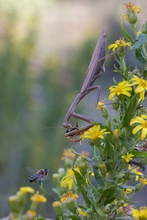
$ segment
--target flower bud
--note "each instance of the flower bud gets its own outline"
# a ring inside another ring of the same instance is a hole
[[[65,173],[65,168],[59,168],[58,170],[59,178],[62,179],[64,177]]]
[[[53,183],[55,187],[57,187],[59,182],[59,174],[58,173],[54,173],[52,176],[53,180]]]
[[[107,204],[104,208],[104,210],[103,208],[104,213],[109,214],[111,212],[112,208],[112,204]]]
[[[66,157],[64,160],[65,164],[65,165],[67,168],[71,168],[73,165],[74,160],[71,158]]]
[[[84,176],[86,175],[89,168],[89,164],[88,163],[84,158],[84,156],[79,156],[76,161],[76,164],[75,164],[79,169],[81,174]]]
[[[135,11],[130,11],[128,15],[128,22],[131,24],[135,24],[137,21],[137,15]]]
[[[55,201],[52,205],[57,216],[62,216],[63,214],[63,206],[61,202],[57,201]]]
[[[113,133],[114,137],[114,138],[117,142],[119,138],[119,130],[118,129],[114,129]]]
[[[15,216],[19,216],[22,212],[24,208],[26,201],[26,197],[23,193],[19,192],[17,192],[16,195],[12,196],[11,195],[8,199],[10,208],[12,212]]]
[[[112,101],[112,105],[113,109],[117,111],[119,107],[119,101],[117,97],[113,97]]]
[[[101,110],[102,114],[103,117],[107,119],[109,115],[107,109],[105,105]]]
[[[15,214],[17,217],[17,213],[19,215],[21,213],[19,205],[17,196],[10,196],[8,199],[10,208],[13,214]]]
[[[118,56],[122,58],[123,60],[125,58],[126,52],[125,47],[118,47],[117,52]]]
[[[36,216],[36,211],[32,210],[28,210],[25,216],[25,219],[30,220],[34,220]]]
[[[123,183],[124,179],[124,175],[125,174],[121,173],[117,175],[117,182],[118,184]]]
[[[105,163],[103,161],[99,163],[98,166],[99,170],[103,176],[106,176],[107,170]]]
[[[69,211],[74,212],[72,213],[76,213],[76,203],[74,199],[70,199],[66,201],[66,205]]]

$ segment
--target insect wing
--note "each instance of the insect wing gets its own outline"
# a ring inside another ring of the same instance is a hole
[[[38,180],[41,181],[46,181],[50,178],[47,176],[42,176],[42,174]]]
[[[39,171],[36,169],[34,169],[30,167],[26,167],[26,169],[31,175],[37,173]]]

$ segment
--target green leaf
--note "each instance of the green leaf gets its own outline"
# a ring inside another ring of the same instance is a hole
[[[91,207],[91,203],[87,195],[87,190],[85,188],[86,184],[87,186],[86,180],[80,173],[73,169],[74,174],[77,182],[78,187],[80,191],[87,206],[89,209]]]
[[[134,151],[134,150],[130,152],[133,153],[134,156],[141,158],[147,157],[147,152],[144,152]]]
[[[84,159],[91,164],[92,168],[94,166],[96,166],[96,164],[93,160],[86,156],[84,156]]]
[[[142,44],[147,43],[147,34],[139,34],[139,35],[136,40],[134,44],[132,45],[131,50],[134,50],[139,48]]]
[[[77,156],[81,156],[81,154],[75,151],[71,148],[71,151]]]
[[[126,189],[131,188],[129,189],[134,189],[134,186],[129,185],[125,184],[124,185],[120,185],[119,188],[122,189]]]
[[[94,207],[96,211],[99,215],[99,216],[104,217],[105,215],[101,209],[95,205]]]
[[[133,40],[131,36],[127,31],[124,26],[122,22],[120,23],[120,27],[123,33],[128,40],[132,43],[133,43]]]
[[[69,219],[76,220],[81,220],[81,218],[71,215],[69,216],[65,216]]]
[[[106,203],[111,202],[117,197],[115,195],[117,187],[118,186],[114,185],[112,186],[111,186],[107,189],[103,191],[101,196],[100,199],[100,203],[102,199],[103,201],[104,199],[104,205],[106,201],[108,202]]]
[[[58,190],[55,188],[54,188],[51,190],[59,196],[60,194],[59,190]]]
[[[96,181],[99,185],[103,187],[105,183],[104,182],[103,177],[101,176],[97,166],[93,166],[93,170]]]
[[[136,58],[140,63],[145,64],[147,62],[143,54],[142,53],[141,49],[139,48],[135,50],[135,54]]]
[[[102,176],[101,176],[97,166],[95,162],[89,158],[85,156],[86,157],[84,157],[86,161],[90,163],[93,168],[94,175],[97,183],[101,186],[103,187],[104,185],[104,180]]]
[[[128,127],[131,119],[133,116],[136,110],[136,105],[137,107],[138,100],[136,96],[136,94],[132,97],[131,101],[128,106],[125,112],[127,113],[125,114],[124,115],[122,121],[123,128],[124,127]]]

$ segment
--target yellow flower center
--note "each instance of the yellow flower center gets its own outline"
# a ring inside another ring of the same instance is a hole
[[[142,88],[147,88],[147,81],[145,80],[141,80],[140,86],[144,87]]]

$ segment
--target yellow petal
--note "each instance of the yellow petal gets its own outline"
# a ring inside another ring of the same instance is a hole
[[[135,127],[132,132],[134,135],[140,130],[142,129],[142,125],[139,125]]]

